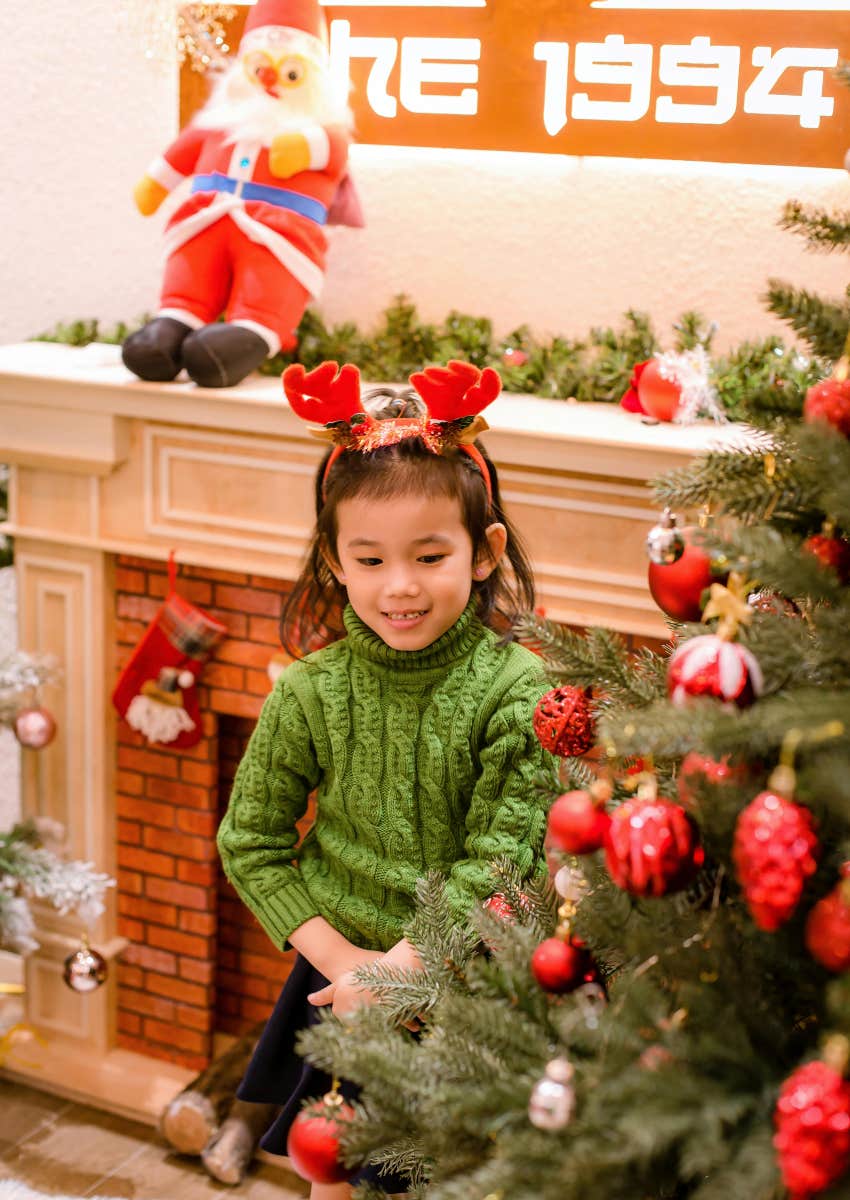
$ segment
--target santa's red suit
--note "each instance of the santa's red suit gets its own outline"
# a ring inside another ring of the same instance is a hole
[[[327,242],[323,229],[332,202],[346,170],[349,137],[344,128],[314,124],[298,129],[309,147],[309,168],[282,180],[271,173],[269,148],[256,141],[229,141],[226,131],[187,126],[161,158],[149,166],[148,175],[169,191],[191,175],[191,194],[171,217],[166,229],[166,266],[159,311],[196,327],[213,322],[224,311],[227,320],[277,337],[278,345],[270,344],[270,353],[295,345],[294,332],[308,300],[321,294]]]

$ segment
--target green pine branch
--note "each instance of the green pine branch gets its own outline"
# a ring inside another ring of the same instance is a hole
[[[847,302],[839,303],[826,301],[812,293],[785,283],[777,279],[770,279],[764,300],[768,309],[785,322],[807,342],[813,354],[830,361],[841,357],[850,326],[850,306]]]
[[[829,214],[825,209],[808,206],[796,200],[790,200],[785,204],[779,224],[782,228],[791,232],[802,234],[805,238],[809,249],[830,252],[850,245],[850,211],[837,214]]]

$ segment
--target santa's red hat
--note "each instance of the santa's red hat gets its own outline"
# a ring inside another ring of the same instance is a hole
[[[259,0],[249,10],[240,47],[240,54],[255,48],[279,48],[281,52],[288,52],[303,54],[322,62],[327,62],[327,32],[325,18],[317,0]]]

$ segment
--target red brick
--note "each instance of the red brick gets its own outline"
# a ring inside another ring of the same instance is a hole
[[[273,978],[282,981],[287,977],[291,969],[291,964],[282,958],[274,959],[248,954],[241,954],[239,961],[240,969],[251,975]]]
[[[175,808],[171,805],[160,804],[144,798],[128,797],[119,794],[117,798],[117,812],[119,816],[132,820],[140,821],[146,824],[170,829],[174,827],[175,819]]]
[[[173,754],[161,754],[151,750],[131,748],[126,746],[119,746],[117,755],[118,767],[151,776],[170,778],[177,778],[179,764],[177,756]]]
[[[119,870],[117,873],[118,892],[125,892],[134,895],[141,895],[144,889],[144,875],[127,870]]]
[[[252,574],[249,580],[249,584],[253,589],[268,590],[275,592],[281,598],[291,590],[284,580],[277,578],[260,575]]]
[[[146,622],[127,619],[116,619],[115,625],[116,637],[117,643],[133,647],[137,645],[145,631],[146,627]]]
[[[180,763],[180,777],[183,782],[214,788],[218,780],[218,772],[215,763],[195,762],[185,759]]]
[[[117,965],[117,980],[120,987],[125,987],[138,989],[142,988],[144,980],[144,972],[138,967],[119,961]]]
[[[118,742],[122,745],[140,748],[145,746],[145,741],[142,735],[124,722],[120,721],[117,726],[116,734]]]
[[[235,950],[229,949],[223,946],[219,946],[217,958],[219,967],[225,969],[229,968],[235,970],[238,966],[238,956]]]
[[[202,862],[211,861],[216,855],[215,845],[212,839],[196,837],[171,831],[149,827],[144,829],[143,838],[145,848],[172,854],[177,857],[187,858]]]
[[[145,927],[143,923],[124,916],[119,916],[117,920],[117,931],[119,935],[128,939],[136,943],[141,943],[145,941]]]
[[[232,972],[219,972],[216,981],[218,989],[229,991],[238,996],[247,995],[262,1000],[267,1001],[271,998],[269,984],[267,980]]]
[[[140,1035],[142,1024],[140,1017],[136,1014],[119,1009],[117,1013],[117,1027],[120,1032],[132,1035]]]
[[[175,860],[168,855],[155,853],[144,849],[128,846],[118,845],[117,850],[117,861],[119,865],[147,874],[168,878],[174,877],[175,872]]]
[[[119,554],[116,561],[118,566],[135,567],[145,570],[156,569],[165,570],[165,564],[151,558],[142,557],[125,554]]]
[[[212,988],[198,985],[165,975],[159,975],[149,971],[146,982],[147,990],[154,994],[186,1004],[201,1008],[208,1007],[212,992]]]
[[[177,965],[177,959],[173,954],[146,946],[138,945],[130,945],[122,954],[121,959],[126,963],[139,966],[147,970],[159,972],[170,975],[176,975]]]
[[[120,1001],[121,1006],[129,1011],[157,1018],[164,1021],[171,1021],[175,1020],[176,1008],[174,1001],[153,994],[147,991],[136,991],[129,989],[124,989],[121,994]]]
[[[235,638],[246,638],[248,633],[248,616],[241,613],[233,612],[223,608],[207,607],[206,610],[209,615],[226,627],[227,636]]]
[[[177,589],[182,596],[194,604],[204,606],[212,603],[212,584],[182,576],[178,580]],[[169,588],[167,576],[150,574],[148,585],[148,594],[158,598],[164,598],[168,593]]]
[[[142,622],[146,625],[151,622],[159,610],[160,602],[154,597],[129,595],[118,593],[116,611],[119,618],[126,618]]]
[[[244,685],[244,671],[242,667],[218,662],[211,662],[207,667],[204,673],[204,684],[210,688],[222,688],[226,690],[240,690]]]
[[[188,569],[192,576],[217,582],[229,583],[236,585],[246,585],[249,578],[247,574],[228,571],[216,568],[193,566]]]
[[[268,648],[275,651],[280,649],[280,626],[279,619],[273,619],[257,616],[251,616],[248,620],[248,637],[252,642],[259,643]]]
[[[179,977],[202,985],[211,985],[215,978],[215,964],[210,961],[204,961],[191,958],[180,958],[179,963]]]
[[[148,798],[167,802],[184,807],[213,810],[217,805],[216,797],[213,789],[200,787],[178,780],[168,780],[160,778],[148,778],[146,789]]]
[[[245,690],[264,699],[268,694],[272,687],[272,683],[266,671],[252,670],[245,670],[244,686]]]
[[[254,1021],[262,1021],[267,1020],[271,1013],[273,1006],[271,1002],[261,1002],[243,996],[240,1003],[240,1010],[243,1016]]]
[[[206,911],[209,906],[211,897],[208,890],[200,887],[191,886],[171,880],[164,880],[151,877],[146,880],[145,889],[146,895],[152,899],[164,903],[169,903],[182,907]]]
[[[219,821],[218,814],[214,812],[200,812],[196,810],[178,809],[176,814],[177,820],[177,827],[180,831],[209,839],[214,839],[217,830]]]
[[[214,653],[214,662],[219,662],[239,665],[244,667],[265,668],[273,652],[272,647],[253,641],[248,641],[236,639],[225,639],[216,649]],[[208,681],[210,667],[208,667],[204,677]]]
[[[164,1023],[149,1018],[144,1021],[144,1033],[147,1038],[169,1045],[173,1045],[182,1050],[202,1054],[208,1047],[209,1038],[203,1034],[182,1027]]]
[[[122,771],[119,776],[117,782],[119,793],[125,796],[140,796],[144,788],[144,776],[130,771]]]
[[[218,717],[216,713],[208,711],[201,711],[201,725],[204,735],[209,739],[217,740],[218,730]]]
[[[214,861],[204,863],[181,859],[177,859],[177,879],[182,883],[194,885],[208,889],[216,886],[220,868],[218,863]],[[185,902],[184,907],[202,908],[206,906],[206,902],[202,905]],[[209,895],[206,890],[204,896]]]
[[[162,904],[142,897],[119,895],[118,900],[118,910],[122,913],[143,920],[170,927],[174,927],[177,922],[177,909],[174,905]]]
[[[172,929],[151,925],[147,931],[147,941],[149,945],[172,951],[178,954],[204,959],[210,958],[214,952],[214,944],[211,938],[198,936],[180,932]]]
[[[138,822],[123,820],[119,819],[116,823],[117,841],[126,845],[134,845],[138,846],[141,842],[142,836],[142,832],[141,827]]]
[[[239,613],[270,617],[278,617],[280,612],[281,598],[279,593],[223,584],[215,584],[215,603],[217,607]],[[119,615],[136,616],[134,612],[126,612]]]
[[[188,910],[182,910],[179,915],[177,923],[179,929],[187,933],[208,937],[215,935],[217,927],[217,918],[214,912],[200,912]]]
[[[118,565],[115,570],[114,583],[116,591],[146,594],[146,577],[144,571]]]
[[[225,1013],[234,1016],[239,1014],[239,999],[235,994],[225,992],[218,996],[217,1001],[217,1007],[219,1014]]]
[[[218,690],[212,690],[210,700],[211,705],[218,713],[257,718],[260,713],[262,706],[262,700],[256,697],[250,696],[243,693]]]
[[[203,1032],[208,1032],[212,1030],[215,1018],[215,1013],[211,1008],[201,1009],[189,1006],[178,1005],[176,1012],[178,1022],[185,1027],[194,1029]]]

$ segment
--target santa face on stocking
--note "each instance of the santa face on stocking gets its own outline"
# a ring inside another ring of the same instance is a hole
[[[188,182],[189,193],[170,218],[165,233],[167,257],[158,315],[123,344],[123,362],[140,378],[162,382],[174,380],[183,368],[199,386],[233,386],[259,365],[267,355],[295,348],[295,329],[309,300],[321,294],[327,245],[324,227],[339,209],[334,198],[346,178],[351,113],[329,70],[323,17],[315,0],[260,0],[249,13],[238,56],[218,82],[209,102],[142,178],[135,191],[136,205],[145,216],[155,212],[169,191]],[[339,223],[362,224],[355,206]]]

